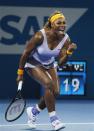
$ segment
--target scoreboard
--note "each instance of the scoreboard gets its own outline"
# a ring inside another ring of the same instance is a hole
[[[71,96],[76,95],[85,95],[85,91],[86,77],[86,62],[84,61],[69,61],[71,62],[67,62],[63,67],[59,67],[58,70],[58,75],[60,79],[60,94],[61,96],[66,95],[73,95]]]

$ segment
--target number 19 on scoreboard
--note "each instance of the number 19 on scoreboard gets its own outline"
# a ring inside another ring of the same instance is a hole
[[[84,95],[85,91],[86,74],[86,62],[68,62],[66,65],[61,68],[58,69],[58,73],[60,80],[60,95]]]

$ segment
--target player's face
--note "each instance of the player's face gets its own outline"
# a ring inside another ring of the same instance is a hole
[[[64,34],[66,27],[66,20],[63,18],[59,18],[52,23],[52,27],[56,33],[57,32],[59,34]]]

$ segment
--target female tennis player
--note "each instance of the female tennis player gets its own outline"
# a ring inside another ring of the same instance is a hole
[[[64,123],[61,122],[58,117],[56,113],[55,104],[55,98],[59,93],[59,81],[57,73],[57,67],[55,63],[56,58],[60,66],[64,64],[68,60],[69,56],[73,54],[74,51],[77,47],[75,43],[72,43],[68,35],[65,31],[66,27],[66,21],[65,17],[62,12],[56,11],[51,15],[46,23],[42,29],[35,33],[35,34],[28,42],[22,55],[21,56],[19,63],[19,67],[17,73],[18,74],[17,81],[18,82],[23,79],[24,72],[24,68],[25,68],[28,74],[39,83],[43,86],[41,87],[44,88],[44,95],[40,100],[38,104],[37,104],[33,107],[28,107],[27,109],[28,121],[28,125],[33,128],[37,127],[35,125],[36,117],[43,109],[47,108],[50,120],[51,123],[54,130],[59,130],[63,128],[64,128]]]

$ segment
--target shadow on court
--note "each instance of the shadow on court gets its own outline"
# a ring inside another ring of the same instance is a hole
[[[21,129],[24,131],[52,131],[54,130],[50,130],[40,129]]]

